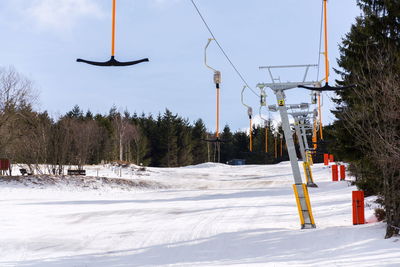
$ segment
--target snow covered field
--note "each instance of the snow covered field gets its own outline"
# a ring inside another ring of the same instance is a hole
[[[357,190],[346,182],[331,182],[330,169],[319,164],[313,166],[314,178],[320,188],[309,188],[317,229],[300,231],[300,224],[292,188],[291,170],[288,161],[277,165],[259,166],[229,166],[210,163],[182,168],[149,168],[144,172],[100,166],[86,167],[88,176],[96,176],[116,178],[120,177],[136,181],[139,187],[115,186],[104,184],[104,180],[93,180],[90,186],[78,186],[74,183],[65,182],[47,186],[32,179],[24,184],[14,181],[0,183],[0,266],[74,266],[78,267],[121,266],[400,266],[400,245],[399,238],[384,240],[385,226],[379,222],[353,227],[351,213],[351,191]],[[373,214],[372,207],[366,207],[366,218]],[[373,198],[366,200],[367,206],[372,205]]]

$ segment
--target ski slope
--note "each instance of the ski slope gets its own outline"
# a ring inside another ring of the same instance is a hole
[[[317,164],[313,166],[314,179],[320,188],[309,188],[317,229],[301,230],[292,187],[291,169],[288,161],[277,165],[230,166],[210,163],[182,168],[149,168],[142,173],[129,168],[121,169],[110,166],[86,166],[88,176],[96,176],[127,179],[141,182],[139,187],[110,186],[101,181],[94,182],[89,186],[64,181],[57,183],[42,183],[33,178],[26,182],[10,181],[0,181],[0,266],[54,266],[58,267],[139,266],[400,266],[400,238],[384,239],[385,227],[383,223],[374,223],[358,226],[352,226],[351,207],[351,191],[357,190],[347,182],[331,182],[330,168]],[[373,198],[367,198],[366,218],[373,214]]]

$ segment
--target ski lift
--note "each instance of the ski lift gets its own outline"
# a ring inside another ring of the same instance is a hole
[[[92,65],[105,67],[106,66],[129,66],[138,64],[143,62],[147,62],[150,60],[147,58],[133,61],[121,62],[116,60],[115,57],[115,37],[116,17],[116,0],[112,0],[112,28],[111,49],[111,56],[110,60],[103,62],[99,62],[86,60],[78,58],[76,61]]]
[[[216,124],[215,139],[205,139],[204,141],[210,142],[215,144],[215,150],[217,151],[218,155],[218,162],[220,162],[220,145],[223,141],[219,138],[219,114],[220,106],[219,108],[220,94],[221,73],[221,72],[208,65],[207,60],[207,50],[210,44],[214,39],[213,38],[209,38],[204,50],[204,63],[206,67],[212,70],[214,74],[213,76],[213,80],[215,84],[216,92]]]
[[[250,123],[249,136],[250,140],[249,149],[251,153],[253,149],[252,138],[253,122],[252,124],[253,108],[248,105],[244,103],[243,96],[244,90],[248,87],[245,85],[242,90],[241,93],[241,101],[242,105],[246,107],[247,108],[247,112],[249,119]]]
[[[269,117],[268,119],[264,118],[262,114],[262,109],[263,107],[267,107],[267,95],[265,91],[265,86],[261,84],[258,84],[257,86],[260,90],[260,103],[259,114],[260,118],[264,121],[265,135],[265,153],[268,153],[268,134],[270,126],[270,114],[268,110]]]

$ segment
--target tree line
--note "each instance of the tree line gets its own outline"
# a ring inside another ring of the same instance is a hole
[[[49,172],[60,173],[65,165],[75,165],[79,167],[89,164],[97,164],[116,161],[156,167],[175,167],[216,161],[216,143],[207,141],[215,138],[213,133],[208,131],[203,121],[199,119],[192,123],[167,109],[155,117],[151,115],[131,113],[127,110],[121,111],[114,106],[105,114],[94,114],[89,111],[84,111],[78,106],[73,107],[71,111],[65,113],[58,118],[52,118],[47,111],[36,111],[34,107],[36,98],[34,89],[31,82],[12,68],[2,68],[0,72],[0,157],[9,159],[13,162],[28,164],[31,171],[40,172],[39,164],[48,164]],[[281,128],[276,129],[257,126],[252,129],[253,139],[253,152],[249,152],[249,137],[247,133],[240,131],[234,132],[226,125],[220,135],[221,141],[221,162],[225,163],[235,158],[244,159],[249,163],[276,163],[288,158],[284,141],[282,145],[282,154],[280,139],[274,140],[273,132],[277,131],[282,132]],[[268,153],[265,152],[266,148],[265,141],[266,131],[268,136]],[[275,154],[275,148],[280,151]]]

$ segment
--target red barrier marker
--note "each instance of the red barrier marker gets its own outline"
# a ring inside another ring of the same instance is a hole
[[[0,159],[0,170],[3,171],[9,170],[10,166],[10,161],[7,159]]]
[[[329,161],[333,163],[334,161],[334,155],[330,154],[329,157]]]
[[[329,154],[324,154],[324,165],[327,166],[329,165]]]
[[[345,180],[346,176],[345,169],[345,165],[340,165],[340,180]]]
[[[332,181],[338,181],[338,165],[332,165]]]
[[[352,208],[353,221],[353,225],[364,224],[365,224],[364,205],[364,192],[362,191],[353,191],[352,194],[352,202],[353,210]]]

